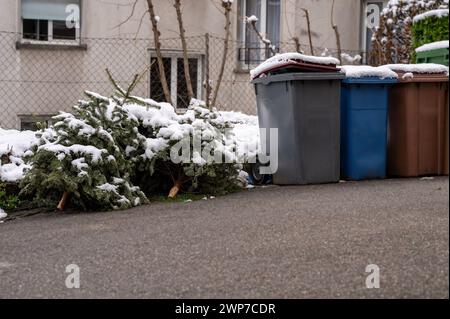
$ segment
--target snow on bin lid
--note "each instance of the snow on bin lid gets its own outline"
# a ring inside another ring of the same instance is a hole
[[[325,65],[334,68],[339,64],[339,60],[335,58],[331,57],[319,57],[302,54],[295,52],[288,53],[278,54],[268,59],[255,68],[250,71],[251,79],[254,79],[267,72],[281,67],[293,65],[300,62],[310,64],[310,66],[323,66]]]
[[[434,50],[440,49],[449,48],[449,40],[445,40],[443,41],[439,41],[431,43],[425,44],[415,49],[416,53],[424,52]]]
[[[426,63],[422,64],[391,64],[385,66],[398,73],[399,76],[398,81],[401,82],[448,82],[449,71],[448,67],[443,65],[431,63]]]
[[[340,67],[340,72],[345,74],[347,78],[355,78],[372,77],[376,77],[381,79],[392,78],[398,78],[398,74],[394,72],[389,68],[384,66],[376,67],[369,66],[365,65],[358,66],[354,65],[348,65]]]
[[[447,77],[449,72],[449,67],[440,64],[430,63],[425,63],[421,64],[389,64],[384,66],[395,72],[407,73],[428,74],[445,74]]]
[[[449,15],[449,9],[437,9],[435,10],[431,10],[415,16],[413,19],[413,23],[416,23],[429,17],[434,17],[432,16],[439,18],[444,17]]]

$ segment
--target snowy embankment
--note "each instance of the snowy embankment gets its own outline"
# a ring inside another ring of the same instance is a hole
[[[32,167],[24,162],[23,156],[31,154],[33,146],[38,144],[39,139],[35,132],[29,131],[5,130],[0,128],[0,182],[18,182],[23,178],[25,173]],[[259,136],[258,121],[256,116],[248,115],[238,112],[220,112],[223,117],[224,121],[232,123],[233,127],[232,132],[235,136],[237,142],[238,154],[246,154],[251,157],[256,155],[259,142]]]

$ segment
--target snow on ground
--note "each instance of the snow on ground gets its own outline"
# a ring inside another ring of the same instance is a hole
[[[239,158],[245,156],[249,159],[255,159],[259,148],[260,141],[259,136],[260,132],[259,130],[258,117],[253,115],[249,115],[239,112],[222,111],[220,113],[226,122],[229,122],[233,124],[233,133],[235,137],[237,146],[237,153]]]
[[[439,41],[431,43],[425,44],[415,49],[416,53],[424,52],[434,50],[440,49],[449,48],[449,40],[445,40],[443,41]]]
[[[284,65],[288,62],[298,60],[311,63],[326,65],[337,65],[340,63],[338,59],[331,57],[319,57],[307,55],[295,52],[291,52],[289,53],[278,54],[268,59],[255,68],[250,71],[251,78],[253,79],[265,72],[278,66]]]
[[[0,207],[0,220],[6,218],[7,216],[7,215]]]
[[[416,23],[425,19],[429,17],[435,17],[440,18],[445,17],[449,15],[449,9],[437,9],[435,10],[431,10],[415,16],[413,19],[413,22]]]
[[[352,78],[373,77],[377,77],[382,79],[389,78],[398,78],[398,75],[389,68],[382,66],[378,67],[366,66],[365,65],[357,66],[347,65],[349,66],[344,66],[340,67],[340,71],[345,74],[347,78]]]
[[[449,67],[439,64],[429,63],[426,63],[422,64],[389,64],[384,66],[387,67],[393,71],[396,72],[412,73],[429,74],[435,74],[444,73],[448,76],[449,71]]]
[[[15,182],[21,180],[24,174],[30,167],[29,165],[25,164],[22,158],[31,148],[34,145],[38,142],[35,132],[29,131],[25,131],[21,132],[16,130],[4,130],[0,128],[0,157],[8,156],[10,163],[2,165],[0,161],[0,181],[7,182]]]

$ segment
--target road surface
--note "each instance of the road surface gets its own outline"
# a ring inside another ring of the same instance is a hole
[[[431,180],[405,179],[311,186],[259,188],[214,199],[185,203],[157,203],[123,212],[39,215],[0,224],[0,298],[321,298],[449,298],[449,179],[442,177]],[[66,266],[76,264],[80,270],[80,289],[67,289],[66,284]],[[366,266],[376,264],[380,272],[380,289],[366,288]]]

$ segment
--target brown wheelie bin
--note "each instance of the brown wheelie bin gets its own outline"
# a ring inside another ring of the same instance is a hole
[[[448,85],[447,88],[446,97],[447,99],[445,109],[445,127],[444,148],[444,154],[443,159],[442,170],[440,173],[443,175],[449,175],[449,112],[448,89]]]
[[[397,72],[399,76],[398,83],[392,87],[390,96],[388,128],[388,176],[410,177],[430,175],[448,174],[448,117],[448,77],[447,73],[433,74],[426,74]]]

